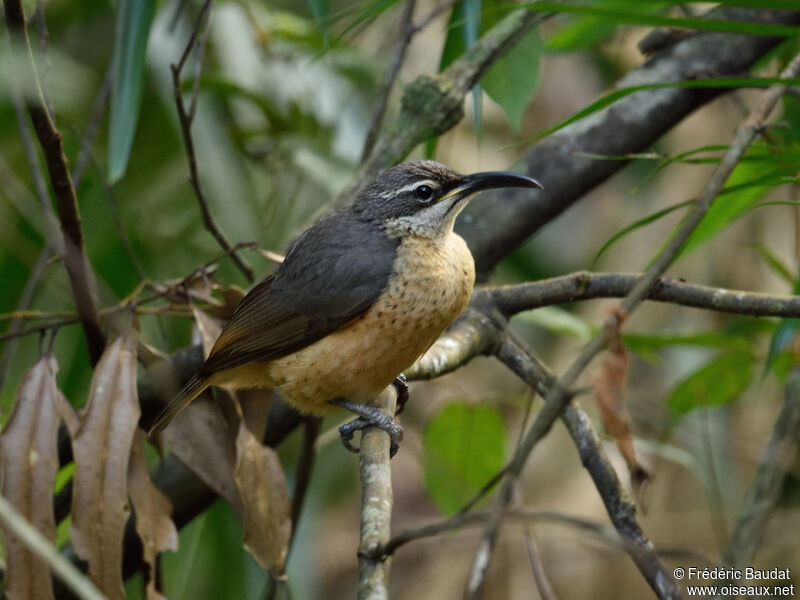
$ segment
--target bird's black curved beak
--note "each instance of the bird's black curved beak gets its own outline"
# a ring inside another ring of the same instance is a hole
[[[460,183],[446,194],[444,198],[451,198],[455,196],[459,198],[465,198],[478,192],[490,189],[513,187],[526,188],[543,189],[543,186],[536,180],[530,177],[512,172],[498,171],[490,171],[471,174],[463,177]]]

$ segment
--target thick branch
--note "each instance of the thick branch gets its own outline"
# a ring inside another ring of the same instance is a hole
[[[619,273],[592,273],[583,271],[563,276],[516,285],[480,289],[475,295],[490,295],[504,316],[509,317],[519,312],[545,306],[599,298],[625,297],[641,281],[644,275]],[[742,315],[785,317],[800,317],[800,297],[749,292],[688,283],[675,279],[660,277],[644,296],[649,300]]]
[[[509,49],[544,16],[540,13],[520,9],[511,13],[491,29],[461,57],[440,74],[421,76],[406,86],[403,92],[400,113],[394,122],[377,141],[354,179],[355,183],[340,195],[336,203],[340,204],[352,198],[383,169],[400,161],[418,145],[433,136],[440,135],[458,123],[463,116],[463,101],[465,96],[490,66]]]
[[[63,260],[70,282],[73,296],[84,332],[91,362],[95,364],[99,359],[105,347],[105,338],[99,320],[95,283],[85,252],[81,221],[75,192],[63,147],[61,134],[57,129],[46,106],[27,34],[24,14],[20,0],[4,0],[4,5],[6,20],[12,39],[21,41],[20,47],[26,50],[28,65],[37,85],[36,95],[26,98],[26,106],[44,154],[55,198],[64,241]]]
[[[475,257],[479,279],[485,279],[499,260],[523,241],[625,165],[625,161],[588,158],[591,154],[623,156],[644,151],[691,112],[727,90],[719,89],[667,88],[641,91],[620,99],[610,106],[568,126],[534,144],[516,166],[519,171],[531,174],[543,183],[544,190],[535,194],[520,190],[489,191],[467,208],[457,224],[457,230],[467,241]],[[657,52],[643,64],[619,80],[617,88],[654,83],[689,80],[701,77],[741,77],[762,56],[782,41],[776,37],[707,32],[689,35]],[[712,10],[709,15],[715,18],[781,24],[800,24],[800,12],[760,10],[723,7]]]

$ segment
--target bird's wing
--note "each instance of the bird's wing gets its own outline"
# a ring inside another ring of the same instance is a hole
[[[279,358],[311,344],[363,314],[376,300],[387,286],[392,270],[397,243],[372,225],[355,220],[346,213],[337,213],[308,230],[296,242],[275,274],[256,285],[242,300],[216,342],[200,373],[208,375],[252,362],[262,362]]]

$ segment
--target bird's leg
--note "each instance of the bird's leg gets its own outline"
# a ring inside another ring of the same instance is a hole
[[[350,451],[358,453],[358,449],[353,447],[351,443],[355,431],[360,431],[370,426],[375,426],[390,434],[390,457],[394,456],[399,448],[399,443],[402,438],[403,430],[391,417],[383,413],[377,407],[349,401],[343,398],[338,398],[328,401],[328,403],[344,408],[359,416],[354,420],[342,425],[339,430],[343,445]]]
[[[400,373],[393,382],[393,384],[397,392],[397,398],[395,416],[396,416],[402,413],[409,398],[409,388],[407,383],[407,379],[404,373]]]

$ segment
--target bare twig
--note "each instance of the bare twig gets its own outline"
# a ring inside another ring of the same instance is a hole
[[[212,214],[200,182],[191,129],[196,107],[198,92],[197,77],[193,86],[192,97],[188,112],[184,101],[180,79],[182,70],[200,34],[201,28],[207,28],[212,0],[205,0],[193,27],[190,38],[177,64],[171,64],[174,95],[183,139],[186,150],[190,173],[190,181],[200,207],[204,225],[225,251],[231,251],[233,247],[227,237],[221,230]],[[252,282],[254,278],[252,267],[236,252],[231,252],[231,256],[234,262],[247,279]],[[198,61],[202,62],[202,55],[206,37],[204,32],[199,41],[200,47]]]
[[[401,18],[400,31],[393,57],[381,88],[378,102],[375,106],[363,147],[361,160],[364,161],[371,151],[380,128],[385,112],[389,97],[395,81],[406,55],[407,50],[417,30],[413,23],[413,14],[417,0],[406,0]]]
[[[80,148],[72,174],[74,187],[78,189],[86,167],[92,154],[91,150],[98,130],[104,114],[111,89],[111,85],[113,77],[113,70],[110,64],[106,71],[102,85],[95,98],[90,115],[86,130],[81,140]]]
[[[393,497],[389,450],[390,441],[388,433],[375,427],[369,427],[363,431],[360,444],[360,477],[362,490],[361,537],[358,554],[359,560],[359,573],[358,596],[359,600],[384,600],[388,598],[388,589],[390,561],[383,557],[375,557],[375,550],[390,540]],[[397,393],[394,386],[389,386],[378,399],[376,404],[385,415],[394,416]]]
[[[320,418],[308,416],[303,421],[303,438],[299,457],[297,461],[295,483],[292,499],[291,512],[292,534],[290,540],[290,549],[295,538],[312,474],[315,456],[315,443],[320,431],[321,423]]]
[[[54,123],[45,103],[27,33],[24,15],[20,0],[4,0],[6,21],[13,38],[20,40],[26,51],[28,63],[37,85],[37,95],[26,100],[27,108],[44,154],[56,200],[64,241],[64,264],[70,280],[74,300],[83,328],[92,364],[98,361],[105,347],[105,338],[99,320],[94,281],[85,252],[83,236],[76,195],[63,149],[62,138]]]
[[[31,551],[47,563],[53,572],[80,598],[86,600],[104,600],[105,596],[97,589],[93,583],[68,560],[34,527],[24,518],[4,496],[0,495],[0,523]]]
[[[784,479],[793,459],[796,455],[800,433],[800,372],[796,368],[786,381],[784,405],[776,420],[771,436],[762,454],[756,474],[743,502],[727,548],[723,555],[724,562],[732,566],[743,566],[752,564],[755,553],[765,534],[767,521],[779,497]]]
[[[531,569],[532,574],[536,583],[539,594],[543,600],[556,600],[556,595],[544,569],[544,565],[541,561],[538,545],[532,527],[527,525],[524,529],[526,551]]]
[[[133,297],[129,297],[116,306],[109,307],[99,310],[100,318],[106,318],[131,309],[131,304],[135,301],[135,313],[140,314],[153,312],[141,306],[165,297],[184,287],[206,272],[209,267],[230,255],[230,254],[243,248],[256,249],[255,242],[239,242],[231,248],[196,269],[181,279],[162,286],[156,286],[150,282],[144,282],[150,287],[161,287],[155,293],[147,297],[137,300]],[[54,319],[44,324],[15,332],[7,332],[0,335],[0,342],[61,327],[78,322],[80,317],[72,313],[48,313],[44,314],[32,311],[26,311],[20,314],[5,314],[10,318],[29,318],[34,319],[43,318]],[[166,309],[171,310],[177,307],[171,306]]]
[[[46,247],[40,254],[36,262],[31,271],[17,306],[17,310],[26,310],[30,305],[37,287],[43,275],[46,265],[50,258],[50,252]],[[4,346],[2,354],[0,358],[0,391],[2,390],[11,360],[16,348],[16,340],[13,340]],[[16,334],[22,331],[23,323],[23,319],[13,319],[7,330],[7,333]]]

